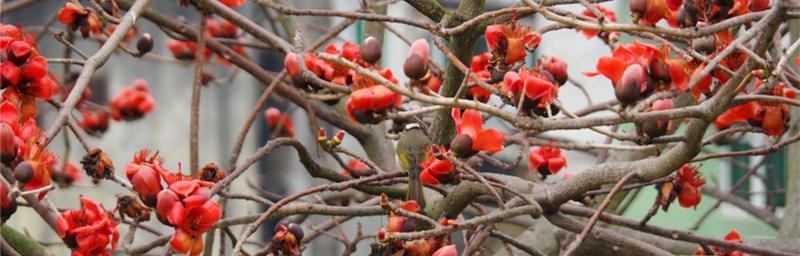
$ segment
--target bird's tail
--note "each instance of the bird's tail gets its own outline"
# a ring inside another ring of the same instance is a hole
[[[421,182],[419,176],[422,170],[415,170],[409,172],[409,176],[408,189],[406,196],[406,200],[415,200],[420,206],[423,210],[425,206],[425,201],[423,191],[423,186]]]

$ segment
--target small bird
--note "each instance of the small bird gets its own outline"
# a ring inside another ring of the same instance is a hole
[[[404,170],[408,172],[409,182],[409,187],[406,196],[406,200],[415,200],[424,209],[425,204],[422,185],[420,181],[420,174],[422,170],[421,164],[425,159],[429,147],[431,142],[418,122],[412,122],[406,124],[397,144],[396,151],[400,166]]]

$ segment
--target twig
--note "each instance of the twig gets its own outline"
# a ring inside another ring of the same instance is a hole
[[[566,250],[562,255],[567,256],[571,255],[580,245],[588,235],[598,220],[600,213],[602,213],[611,201],[614,196],[627,181],[629,179],[633,177],[638,175],[637,172],[630,172],[617,182],[610,191],[605,197],[598,208],[596,212],[590,219],[586,226],[580,233],[572,243],[568,246]]]

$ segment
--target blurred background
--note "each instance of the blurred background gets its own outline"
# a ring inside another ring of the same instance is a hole
[[[118,175],[124,176],[123,168],[140,149],[158,150],[165,159],[165,168],[178,170],[183,162],[183,172],[188,174],[189,144],[189,114],[194,65],[187,62],[175,61],[165,46],[166,35],[146,19],[139,19],[137,25],[139,33],[152,33],[155,44],[154,50],[144,58],[138,59],[123,53],[116,54],[94,76],[90,86],[93,92],[92,101],[103,104],[136,79],[145,78],[157,103],[156,110],[141,120],[130,122],[114,122],[104,135],[90,139],[91,144],[104,150],[112,158]],[[264,86],[246,73],[228,65],[212,64],[205,67],[216,77],[215,82],[202,89],[200,127],[200,165],[216,161],[225,170],[238,132]],[[726,192],[752,167],[757,167],[757,172],[734,191],[736,196],[757,206],[768,206],[780,217],[784,204],[783,187],[786,183],[786,151],[780,150],[767,156],[739,157],[728,160],[705,162],[701,168],[710,187]],[[526,62],[530,66],[540,56],[557,56],[567,61],[570,78],[585,86],[594,104],[614,98],[611,82],[601,77],[590,78],[582,75],[583,71],[593,71],[598,57],[609,54],[611,49],[600,39],[588,40],[574,30],[564,29],[545,34],[542,43]],[[325,181],[311,178],[297,162],[294,150],[280,149],[265,158],[234,183],[233,192],[258,193],[253,187],[282,195],[293,193]],[[734,227],[746,238],[772,237],[777,232],[771,226],[736,207],[723,203],[719,209],[712,212],[697,230],[698,234],[721,237]],[[78,195],[86,196],[110,209],[116,204],[115,194],[126,192],[117,185],[105,181],[95,184],[85,177],[70,188],[51,191],[47,201],[61,208],[79,208]],[[48,0],[36,3],[2,16],[2,23],[21,25],[30,33],[39,33],[66,1]],[[55,243],[47,248],[55,255],[66,255],[69,249],[59,244],[57,235],[31,210],[22,207],[7,223],[40,241]],[[705,196],[697,209],[671,208],[669,214],[659,213],[649,223],[679,229],[691,229],[703,213],[715,206],[716,198]],[[409,46],[389,31],[384,34],[384,52],[381,65],[392,69],[402,83],[407,80],[402,74],[402,64]],[[267,104],[291,112],[298,138],[315,153],[316,131],[310,131],[305,112],[275,95]],[[307,45],[343,19],[315,17],[290,17],[293,26],[304,34]],[[640,220],[647,212],[655,197],[655,188],[645,187],[624,203],[624,215]],[[555,182],[596,163],[594,154],[580,151],[565,151],[569,163],[566,169],[545,182]],[[195,8],[180,7],[177,0],[151,0],[151,8],[174,17],[184,16],[190,25],[196,25],[199,18]],[[246,158],[272,136],[261,115],[250,132],[240,159]],[[53,38],[52,33],[65,30],[64,25],[54,22],[38,41],[43,56],[61,58],[64,47]],[[329,1],[282,1],[294,7],[345,10],[359,9],[359,0]],[[282,68],[283,56],[277,51],[248,49],[246,54],[268,70],[278,72]],[[62,134],[50,145],[51,151],[63,157],[70,144],[68,160],[78,162],[84,153],[76,140]],[[344,249],[342,244],[324,235],[306,249],[305,255],[339,255]],[[559,98],[569,110],[584,108],[589,103],[583,93],[570,83],[560,89]],[[576,142],[604,143],[605,137],[588,130],[549,132],[543,135],[552,138],[566,138]],[[285,38],[284,27],[267,22],[262,8],[249,2],[236,10]],[[386,222],[385,218],[372,217],[349,222],[342,225],[348,234],[354,234],[359,221],[365,234],[373,234]],[[243,216],[265,211],[263,206],[232,200],[227,203],[226,216]],[[359,43],[364,37],[365,22],[357,21],[330,42],[340,46],[344,40]],[[428,20],[403,1],[388,6],[387,15]],[[738,144],[710,150],[743,150],[764,145],[765,138],[759,135],[749,135]],[[601,4],[617,11],[618,22],[630,23],[626,0]],[[393,28],[412,40],[431,37],[425,31],[393,23]],[[47,127],[55,115],[53,108],[43,104],[39,118],[40,126]],[[98,42],[90,40],[78,40],[77,47],[90,54],[98,49]],[[520,19],[521,24],[537,28],[549,23],[542,18],[529,18]],[[494,1],[487,1],[487,10],[513,6],[517,1]],[[510,147],[496,157],[511,162],[520,150]],[[314,154],[320,162],[333,166],[339,165],[326,154]],[[155,237],[140,231],[134,244],[144,244]],[[363,153],[352,137],[346,137],[344,146]],[[432,58],[442,66],[447,61],[434,46]],[[265,227],[259,235],[262,242],[269,241],[273,228]],[[158,227],[165,233],[172,231],[151,217],[150,226]],[[50,70],[58,76],[63,69],[61,64],[50,64]],[[487,50],[482,37],[475,47],[476,53]],[[439,1],[447,8],[455,8],[458,0]],[[362,243],[356,254],[361,255],[368,253],[368,243]],[[317,224],[329,217],[313,217],[305,223]],[[491,121],[490,126],[509,131],[507,125]],[[565,9],[578,12],[584,9],[579,5],[572,5]],[[481,171],[500,171],[489,165],[484,165]],[[523,166],[515,174],[528,175],[527,167]],[[621,131],[632,132],[634,126],[621,126]],[[126,234],[127,226],[120,225],[122,235]],[[80,66],[71,66],[70,71],[80,71]],[[615,154],[611,157],[626,158],[624,154]],[[622,43],[632,39],[623,36]],[[269,10],[271,18],[278,15]],[[254,38],[244,35],[249,42]]]

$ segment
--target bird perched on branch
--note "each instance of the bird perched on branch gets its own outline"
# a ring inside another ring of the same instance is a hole
[[[401,134],[397,144],[396,151],[401,168],[408,173],[409,185],[405,200],[415,200],[423,209],[425,204],[422,185],[420,181],[420,174],[422,170],[421,163],[424,161],[431,142],[421,125],[416,122],[411,122],[406,124]]]

